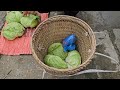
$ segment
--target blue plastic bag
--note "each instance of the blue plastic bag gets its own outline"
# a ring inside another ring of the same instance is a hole
[[[70,35],[63,40],[63,44],[64,50],[65,52],[75,50],[76,46],[75,43],[77,39],[75,35],[73,34]]]

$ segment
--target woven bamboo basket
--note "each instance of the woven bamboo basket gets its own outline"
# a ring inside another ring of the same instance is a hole
[[[43,22],[39,25],[38,26],[32,37],[31,45],[32,51],[33,56],[38,63],[39,63],[41,67],[45,69],[45,71],[51,74],[56,75],[72,75],[77,73],[84,69],[92,60],[92,58],[95,52],[96,46],[96,41],[95,36],[91,28],[87,23],[80,19],[75,17],[64,15],[58,15],[49,18]],[[58,69],[51,67],[48,66],[44,64],[43,59],[44,61],[44,57],[47,53],[47,50],[49,46],[53,43],[58,42],[62,42],[62,40],[67,36],[71,34],[75,34],[77,37],[77,42],[76,42],[78,50],[81,55],[82,59],[82,64],[77,67],[78,68],[70,69]]]

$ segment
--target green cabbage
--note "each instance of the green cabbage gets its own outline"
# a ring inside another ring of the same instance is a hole
[[[60,58],[60,57],[53,55],[46,55],[44,59],[46,65],[48,65],[48,66],[60,69],[66,69],[67,67],[67,63]]]
[[[13,23],[9,23],[6,27],[3,28],[2,35],[9,40],[13,40],[17,37],[19,37],[23,35],[24,33],[25,28],[19,23],[15,22],[11,22]]]
[[[81,64],[81,57],[78,51],[74,50],[69,52],[68,51],[68,56],[66,58],[66,60],[65,60],[68,66],[68,68],[75,68]]]
[[[6,19],[7,23],[16,22],[20,22],[20,18],[21,19],[23,15],[22,12],[18,11],[11,11],[6,15]]]
[[[37,26],[39,23],[39,17],[31,14],[29,16],[25,16],[20,19],[22,20],[20,20],[22,25],[26,28],[29,27],[33,28]]]
[[[51,45],[50,46],[48,49],[48,54],[59,56],[61,59],[65,60],[66,56],[67,58],[68,53],[66,51],[65,53],[63,47],[61,43],[54,43]]]

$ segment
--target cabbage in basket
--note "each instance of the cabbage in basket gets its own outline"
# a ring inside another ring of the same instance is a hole
[[[68,56],[66,58],[66,60],[65,60],[68,66],[68,68],[74,68],[78,67],[81,63],[81,57],[78,51],[74,50],[69,52],[68,51]]]
[[[60,57],[53,55],[46,55],[44,59],[45,64],[49,65],[48,66],[60,69],[66,69],[67,67],[67,66],[66,62],[61,59]]]
[[[51,45],[50,46],[48,49],[48,54],[59,56],[61,59],[65,60],[65,59],[67,56],[67,52],[64,52],[64,51],[63,47],[61,43],[54,43]]]

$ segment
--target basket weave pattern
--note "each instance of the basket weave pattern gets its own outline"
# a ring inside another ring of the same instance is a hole
[[[41,23],[36,29],[36,30],[33,35],[31,44],[32,50],[33,55],[34,57],[41,66],[48,72],[55,75],[71,75],[76,73],[80,71],[85,67],[91,62],[91,59],[94,54],[96,47],[96,42],[94,34],[92,30],[89,25],[82,20],[71,16],[63,15],[57,15],[59,16],[54,16]],[[48,66],[43,63],[44,57],[47,53],[47,50],[49,46],[53,43],[58,42],[62,42],[62,40],[70,34],[75,34],[77,37],[77,43],[76,41],[78,51],[80,52],[82,59],[82,63],[79,67],[72,69],[58,69],[51,67]]]

